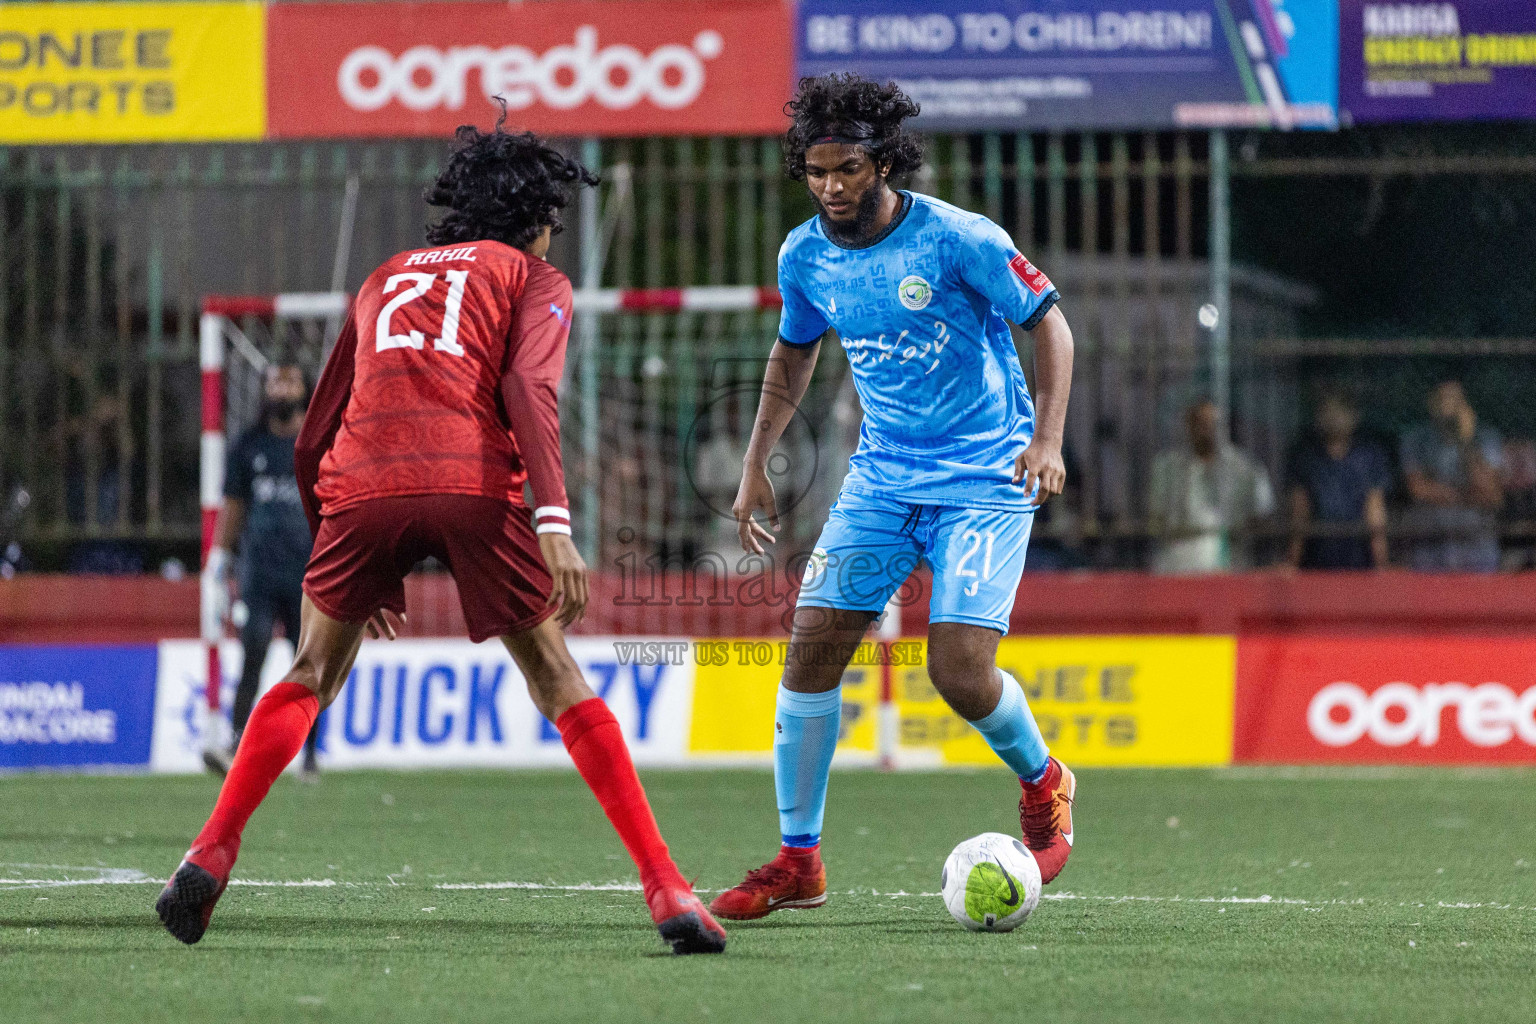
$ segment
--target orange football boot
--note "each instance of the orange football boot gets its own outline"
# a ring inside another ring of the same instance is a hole
[[[1041,872],[1042,883],[1049,883],[1059,874],[1071,854],[1074,836],[1073,811],[1076,783],[1074,774],[1055,757],[1050,757],[1045,776],[1037,783],[1022,782],[1023,794],[1019,804],[1021,825],[1024,841],[1035,857]]]
[[[751,920],[761,918],[775,910],[787,908],[816,908],[826,903],[826,878],[818,847],[806,849],[783,847],[775,859],[762,867],[749,871],[743,883],[718,895],[709,907],[717,916],[731,920]]]

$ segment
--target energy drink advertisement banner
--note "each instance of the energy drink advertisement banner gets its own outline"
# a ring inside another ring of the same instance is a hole
[[[1348,122],[1516,119],[1536,118],[1536,3],[1531,0],[1480,0],[1452,3],[1368,3],[1361,0],[1342,0],[1340,38],[1340,105]]]
[[[1337,124],[1338,0],[1191,0],[1161,4],[1154,0],[999,0],[955,4],[921,0],[801,0],[796,27],[797,70],[802,76],[851,70],[879,80],[893,79],[922,106],[921,125],[929,130],[1104,129],[1190,127],[1334,128]]]

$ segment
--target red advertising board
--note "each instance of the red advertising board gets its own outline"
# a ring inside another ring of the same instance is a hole
[[[1239,637],[1234,733],[1235,762],[1291,763],[1536,763],[1536,638],[1469,637],[1250,635]]]
[[[511,124],[553,136],[676,134],[769,134],[785,128],[782,106],[791,88],[790,7],[781,0],[726,0],[707,4],[640,0],[594,3],[552,1],[535,3],[390,3],[274,4],[268,8],[269,135],[278,138],[444,136],[463,123],[491,124],[497,112],[491,96],[506,98]]]

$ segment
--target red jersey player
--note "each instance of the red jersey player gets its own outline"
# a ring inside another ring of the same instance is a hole
[[[293,667],[255,708],[210,818],[155,904],[170,934],[188,944],[199,941],[231,873],[246,822],[299,748],[320,710],[334,700],[349,673],[364,631],[393,639],[404,614],[402,577],[429,554],[447,564],[455,578],[472,640],[499,636],[527,680],[533,702],[558,728],[571,756],[637,864],[653,921],[676,953],[721,952],[727,937],[674,866],[639,782],[616,719],[587,685],[565,645],[562,628],[582,616],[588,595],[585,565],[573,545],[561,464],[556,392],[565,353],[573,298],[568,279],[543,260],[572,186],[597,184],[585,169],[529,135],[504,133],[499,123],[491,133],[461,127],[455,152],[426,199],[449,212],[427,234],[432,247],[398,254],[366,280],[319,382],[295,450],[296,473],[316,543],[304,580],[301,628]],[[536,497],[531,515],[522,495],[526,481]]]

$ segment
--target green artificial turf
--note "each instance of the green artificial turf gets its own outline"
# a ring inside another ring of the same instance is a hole
[[[831,898],[826,907],[735,925],[724,957],[667,956],[635,891],[553,887],[635,881],[635,872],[576,774],[567,772],[334,773],[312,788],[284,778],[249,827],[235,877],[272,883],[327,879],[334,885],[230,887],[202,944],[185,948],[162,931],[151,908],[159,887],[136,878],[168,876],[212,803],[209,778],[0,776],[0,947],[0,1021],[546,1021],[787,1021],[1005,1020],[1038,1022],[1261,1021],[1532,1021],[1536,1008],[1536,773],[1517,771],[1231,771],[1080,771],[1076,855],[1028,923],[1012,935],[970,934],[952,922],[935,894],[941,862],[955,842],[984,830],[1013,831],[1017,787],[1004,772],[834,775],[825,843]],[[771,779],[765,771],[648,772],[644,780],[681,867],[705,889],[723,888],[772,855],[777,841]],[[455,883],[538,882],[552,888],[441,888]]]

